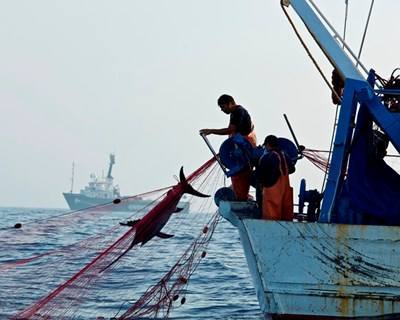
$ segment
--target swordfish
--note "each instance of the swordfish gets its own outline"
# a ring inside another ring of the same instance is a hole
[[[167,193],[166,197],[153,208],[141,219],[130,221],[127,223],[121,223],[122,225],[126,225],[135,228],[135,235],[133,240],[129,247],[119,256],[101,271],[104,271],[119,260],[130,250],[136,245],[140,243],[142,246],[154,237],[157,236],[161,238],[169,238],[174,236],[172,235],[161,232],[161,231],[168,221],[173,213],[183,210],[183,209],[177,206],[184,193],[200,197],[210,197],[194,189],[188,182],[183,172],[183,167],[181,167],[179,176],[180,178],[180,182],[174,186]]]

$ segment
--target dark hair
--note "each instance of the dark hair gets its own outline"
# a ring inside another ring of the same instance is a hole
[[[231,102],[235,103],[235,102],[232,96],[225,94],[222,95],[218,98],[217,103],[219,106],[227,104]]]
[[[269,135],[265,138],[264,142],[264,146],[265,145],[269,144],[272,148],[277,148],[279,147],[279,143],[278,138],[274,135]]]

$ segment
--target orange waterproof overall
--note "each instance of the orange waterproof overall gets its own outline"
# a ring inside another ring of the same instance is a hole
[[[289,182],[288,167],[284,156],[280,157],[276,151],[271,151],[276,154],[279,160],[279,164],[280,176],[277,181],[272,187],[263,187],[262,215],[262,219],[276,220],[280,220],[293,221],[293,190]],[[282,170],[282,159],[283,161],[283,170]]]
[[[247,201],[250,187],[250,179],[252,171],[252,168],[246,168],[237,174],[231,177],[232,188],[238,201]],[[253,147],[256,147],[257,143],[256,136],[254,131],[251,132],[251,133],[246,136],[243,137],[250,142]]]

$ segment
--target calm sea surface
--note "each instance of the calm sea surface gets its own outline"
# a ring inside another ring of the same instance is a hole
[[[56,209],[0,208],[0,320],[6,319],[40,299],[88,263],[93,258],[81,259],[76,252],[76,259],[70,263],[63,263],[65,252],[57,254],[52,258],[38,259],[27,264],[10,270],[1,270],[3,263],[17,259],[26,258],[81,241],[96,234],[110,234],[109,227],[128,217],[127,213],[92,214],[87,217],[68,215],[66,210]],[[175,306],[170,315],[170,319],[262,319],[252,282],[247,267],[237,231],[226,220],[221,220],[208,247],[207,254],[191,277],[186,293],[186,304]],[[176,236],[169,239],[154,239],[144,246],[130,252],[121,264],[97,283],[92,293],[86,296],[73,319],[96,319],[99,315],[108,319],[122,313],[139,298],[148,287],[154,285],[170,268],[180,256],[180,252],[189,246],[207,218],[201,214],[191,212],[183,216],[179,216],[177,221],[170,221],[163,232],[172,233]],[[12,228],[17,221],[24,224],[20,230]],[[47,218],[55,216],[61,217],[53,220]]]

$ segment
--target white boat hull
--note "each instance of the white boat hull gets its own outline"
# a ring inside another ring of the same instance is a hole
[[[400,319],[400,227],[289,222],[260,220],[251,218],[252,209],[246,203],[220,202],[220,213],[238,228],[248,264],[255,286],[261,309],[266,318],[315,319],[339,319],[343,318],[376,319]]]

